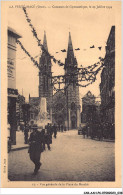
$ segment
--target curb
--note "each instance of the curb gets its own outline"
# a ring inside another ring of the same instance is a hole
[[[25,147],[16,148],[12,148],[10,152],[12,151],[16,151],[20,150],[27,149],[30,147],[28,146],[23,146]]]
[[[103,139],[104,140],[92,139],[96,141],[109,142],[115,142],[115,140],[111,140],[105,139],[107,140]]]

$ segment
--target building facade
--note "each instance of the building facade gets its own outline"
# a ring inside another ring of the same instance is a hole
[[[53,103],[52,105],[53,111],[52,113],[53,123],[55,123],[59,126],[62,125],[67,127],[67,122],[66,124],[67,116],[67,110],[66,97],[64,93],[65,92],[59,91],[57,91],[53,96]]]
[[[18,95],[18,90],[16,88],[16,40],[22,37],[13,29],[9,27],[8,28],[8,57],[7,64],[8,82],[8,122],[10,125],[10,137],[12,144],[16,144],[16,134],[17,126],[16,109],[16,103]]]
[[[82,99],[82,106],[81,121],[83,123],[87,123],[92,124],[92,123],[94,124],[99,122],[100,120],[100,105],[97,101],[96,103],[96,99],[94,95],[89,91],[88,92]]]
[[[71,35],[69,32],[69,38],[68,45],[67,56],[65,60],[65,67],[64,67],[66,79],[65,80],[65,90],[63,93],[61,90],[57,91],[53,96],[52,76],[52,72],[51,68],[52,66],[50,57],[47,55],[48,49],[46,35],[46,33],[44,33],[44,37],[43,46],[45,50],[46,51],[42,51],[42,54],[40,59],[39,80],[39,97],[30,97],[29,104],[30,102],[31,107],[30,109],[31,119],[36,119],[40,100],[41,97],[45,97],[47,101],[47,112],[48,112],[50,116],[50,120],[58,125],[62,125],[67,127],[69,129],[75,129],[79,127],[80,119],[80,113],[79,94],[79,87],[77,84],[78,79],[76,74],[75,73],[77,70],[77,61],[74,55],[73,47],[72,44]]]
[[[16,103],[16,112],[17,122],[17,126],[18,126],[22,125],[20,124],[23,123],[23,114],[22,105],[25,104],[25,97],[22,95],[18,94],[17,100]]]
[[[101,100],[101,116],[102,122],[110,126],[110,129],[112,129],[112,131],[111,133],[114,138],[115,124],[115,26],[112,26],[107,42],[105,59],[104,64],[105,65],[102,71],[101,76],[100,90]]]
[[[104,63],[105,67],[103,69],[101,75],[100,92],[101,98],[101,102],[102,120],[103,122],[112,123],[116,122],[115,121],[114,114],[115,116],[115,26],[112,26],[107,42],[106,51],[105,59]]]

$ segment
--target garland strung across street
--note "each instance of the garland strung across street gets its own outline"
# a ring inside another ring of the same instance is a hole
[[[36,66],[39,68],[39,64],[38,63],[29,53],[24,47],[20,41],[19,40],[15,41],[18,43],[16,44],[19,44],[22,50],[29,56],[31,60],[34,64]]]
[[[23,7],[23,10],[26,17],[26,19],[29,24],[29,26],[30,26],[34,37],[36,38],[38,45],[41,49],[43,51],[52,59],[54,63],[57,63],[61,66],[65,66],[64,62],[63,64],[60,60],[58,60],[47,51],[45,49],[42,43],[41,42],[41,41],[38,37],[37,33],[34,27],[31,22],[31,20],[28,15],[25,7]],[[64,49],[60,51],[65,52],[67,51]],[[89,47],[91,48],[95,48],[94,44],[93,46]],[[76,50],[77,51],[81,49],[79,48],[78,48],[74,50]],[[101,50],[102,47],[97,47]],[[58,53],[60,52],[55,52]]]
[[[65,83],[65,80],[68,79],[70,83],[75,83],[76,80],[76,85],[83,87],[87,87],[88,86],[94,82],[95,82],[96,78],[96,76],[100,70],[101,70],[104,65],[104,59],[100,57],[100,61],[92,65],[87,67],[77,68],[74,67],[77,67],[75,66],[72,68],[75,69],[72,73],[64,75],[55,76],[51,76],[49,73],[42,69],[43,74],[49,77],[51,77],[52,81],[52,83],[54,87],[54,90],[57,91],[57,88],[55,86],[57,84],[59,84],[60,87],[61,84]],[[31,60],[37,68],[39,68],[39,64],[38,63],[29,53],[24,47],[22,43],[18,40],[17,39],[17,44],[19,44],[20,45],[22,50],[29,56]],[[80,84],[81,83],[78,83],[82,81],[92,81],[84,85]],[[61,88],[59,87],[58,91]],[[101,67],[100,65],[101,63]]]
[[[85,87],[93,83],[94,81],[95,83],[96,77],[99,72],[104,66],[104,59],[100,58],[100,62],[98,62],[93,65],[89,66],[86,68],[76,68],[72,73],[64,75],[54,76],[52,77],[52,81],[53,85],[57,84],[61,84],[65,83],[66,79],[69,83],[75,83],[80,86],[83,87]],[[83,81],[88,82],[88,81],[92,81],[84,85],[82,85],[79,83]]]
[[[41,45],[41,40],[38,38],[37,33],[34,27],[31,22],[31,20],[28,15],[25,7],[23,7],[23,10],[26,17],[26,19],[29,24],[29,25],[31,28],[33,35],[36,39],[39,47],[40,47],[42,51],[46,53],[54,62],[54,63],[58,63],[60,66],[64,66],[64,62],[63,64],[60,60],[57,60],[54,56],[50,55],[48,51],[46,51],[43,45],[42,43]]]
[[[96,76],[100,70],[104,67],[104,59],[100,57],[99,56],[99,61],[96,63],[87,67],[83,67],[81,64],[81,68],[77,68],[77,65],[74,65],[71,70],[71,73],[69,74],[56,76],[52,76],[52,74],[49,74],[46,70],[42,68],[40,71],[42,71],[43,74],[51,78],[52,82],[53,89],[56,91],[59,90],[64,90],[72,83],[77,85],[81,87],[86,87],[95,82],[96,78]],[[64,66],[64,68],[66,68],[64,63],[63,63],[59,60],[58,60],[53,56],[50,55],[48,51],[46,51],[44,47],[41,43],[41,40],[39,39],[35,29],[31,23],[31,19],[29,17],[27,13],[26,8],[23,7],[23,10],[25,14],[27,22],[28,22],[30,27],[31,27],[33,35],[36,39],[38,43],[38,45],[41,49],[43,53],[44,51],[54,62],[59,64],[60,66]],[[34,59],[38,56],[35,57],[32,57],[29,53],[24,47],[22,43],[18,40],[17,39],[17,43],[21,46],[21,49],[28,55],[35,66],[40,69],[38,62]],[[65,87],[61,89],[60,85],[62,85],[66,83],[66,85]],[[86,84],[82,85],[81,83],[82,81],[87,82]],[[60,50],[63,52],[66,52],[65,48],[64,50]],[[89,48],[95,48],[94,44],[93,46]],[[60,86],[57,88],[54,86],[56,85]],[[80,50],[80,48],[75,49],[78,50]]]

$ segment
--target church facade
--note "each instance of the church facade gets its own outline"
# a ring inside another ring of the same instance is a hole
[[[67,56],[65,60],[65,68],[64,66],[66,78],[65,85],[65,91],[67,106],[67,127],[70,129],[74,129],[79,127],[80,121],[80,111],[79,94],[79,85],[78,87],[77,82],[78,78],[77,80],[78,75],[76,75],[77,69],[77,61],[74,55],[73,47],[72,42],[71,35],[69,32],[69,38],[68,45]]]
[[[52,66],[50,57],[48,56],[46,52],[42,52],[41,59],[40,57],[39,82],[39,100],[41,97],[45,97],[47,101],[47,110],[50,116],[52,123],[56,123],[57,125],[61,125],[66,126],[67,129],[75,129],[79,127],[80,121],[80,113],[79,92],[79,86],[77,86],[77,76],[75,73],[77,69],[77,61],[74,55],[74,52],[72,43],[71,34],[69,33],[68,47],[67,54],[65,61],[65,64],[64,69],[66,78],[65,81],[64,93],[60,90],[53,94],[52,78]],[[43,45],[46,51],[48,52],[48,48],[47,43],[46,34],[44,31],[44,38]],[[31,96],[29,100],[32,100]],[[29,101],[32,102],[34,101]]]

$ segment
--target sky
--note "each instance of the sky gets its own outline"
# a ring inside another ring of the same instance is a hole
[[[56,59],[61,60],[64,64],[67,53],[60,52],[60,50],[65,49],[67,50],[68,42],[69,30],[71,33],[73,48],[80,48],[79,52],[74,50],[74,51],[78,64],[79,68],[81,64],[84,67],[91,65],[99,61],[99,57],[105,57],[105,48],[106,44],[112,25],[115,25],[114,9],[100,9],[64,8],[54,8],[27,8],[27,12],[30,19],[37,32],[38,36],[43,44],[43,39],[44,31],[46,31],[47,40],[48,48],[50,54],[55,56]],[[30,60],[28,56],[22,50],[18,44],[17,46],[16,61],[16,87],[21,95],[22,93],[26,97],[26,101],[28,101],[28,96],[34,97],[38,97],[38,89],[39,83],[38,70],[33,64]],[[20,40],[29,53],[34,57],[41,54],[40,48],[38,47],[37,42],[30,29],[23,11],[21,8],[8,8],[8,25],[16,30],[22,37]],[[89,86],[85,88],[81,87],[79,88],[80,94],[80,100],[89,90],[98,98],[100,94],[99,86],[100,82],[100,74],[98,74],[96,82]],[[59,65],[52,63],[52,69],[53,75],[65,74],[64,73],[63,67],[59,67]],[[89,49],[93,45],[96,47],[93,49]],[[101,51],[97,48],[100,46],[102,47]],[[39,62],[39,57],[35,59]],[[83,82],[79,84],[84,84]],[[55,52],[59,52],[58,54]],[[40,4],[40,2],[37,3]]]

